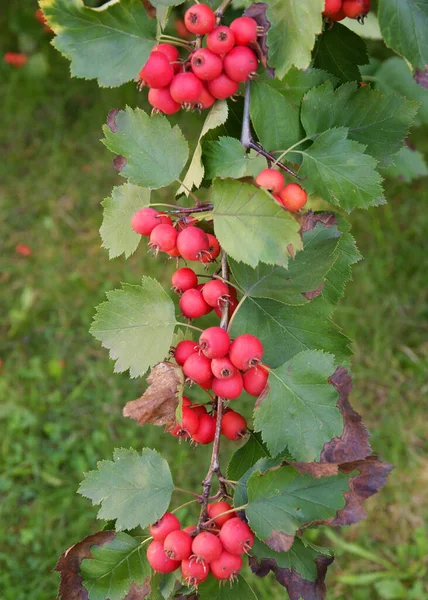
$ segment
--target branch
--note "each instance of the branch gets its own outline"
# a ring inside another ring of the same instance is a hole
[[[213,205],[209,203],[204,204],[200,204],[199,206],[191,208],[186,208],[182,207],[175,209],[168,209],[161,212],[171,214],[181,214],[186,215],[196,213],[209,212],[213,210]]]

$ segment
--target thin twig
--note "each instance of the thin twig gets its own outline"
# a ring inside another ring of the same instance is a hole
[[[180,207],[176,209],[168,209],[162,212],[170,214],[181,214],[186,215],[196,213],[209,212],[213,210],[213,205],[209,203],[200,203],[200,205],[196,207],[190,208],[186,208]]]
[[[230,4],[231,4],[232,0],[223,0],[223,1],[215,12],[215,14],[217,18],[217,24],[219,24],[227,9]]]

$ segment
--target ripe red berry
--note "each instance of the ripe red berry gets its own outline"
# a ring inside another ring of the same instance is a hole
[[[220,327],[215,326],[205,330],[201,335],[199,339],[199,346],[205,356],[206,356],[210,359],[217,358],[221,358],[228,353],[230,345],[230,338],[228,333]]]
[[[324,10],[322,14],[327,17],[329,17],[334,14],[338,12],[342,7],[342,0],[325,0],[324,6]]]
[[[239,555],[249,551],[254,542],[254,535],[247,524],[237,517],[235,517],[227,521],[223,526],[220,532],[220,538],[225,550],[233,554]]]
[[[185,362],[183,366],[183,371],[186,376],[193,381],[200,384],[205,382],[212,377],[211,368],[211,360],[203,354],[196,353],[189,356]]]
[[[172,283],[174,291],[180,294],[190,289],[195,288],[198,284],[198,279],[196,273],[192,269],[184,267],[179,269],[173,274],[172,279]]]
[[[163,517],[151,526],[149,530],[151,535],[155,541],[161,542],[163,543],[168,534],[175,530],[179,530],[181,526],[179,519],[173,514],[168,512],[163,515]]]
[[[156,52],[151,55],[142,69],[141,69],[139,77],[142,83],[147,85],[151,88],[162,88],[169,85],[174,76],[174,70],[167,57],[163,52]]]
[[[220,99],[224,99],[228,98],[232,96],[238,91],[239,87],[239,83],[233,80],[224,73],[223,72],[220,76],[213,80],[208,82],[208,88],[210,92],[215,98]]]
[[[242,567],[242,557],[238,555],[230,553],[224,550],[223,551],[219,558],[210,564],[210,569],[213,577],[221,581],[228,580],[233,581],[238,575]]]
[[[181,108],[181,104],[177,103],[171,96],[169,88],[165,87],[166,88],[150,88],[148,95],[148,100],[151,106],[157,111],[163,114],[170,115],[177,113]]]
[[[231,362],[228,356],[225,356],[221,358],[216,358],[212,360],[211,365],[212,372],[214,376],[219,379],[224,379],[229,378],[234,375],[237,371],[233,364]]]
[[[151,566],[155,571],[165,574],[170,573],[177,569],[180,565],[180,561],[170,559],[165,553],[161,542],[154,540],[156,541],[151,542],[147,549],[147,553],[146,553],[148,561]]]
[[[210,7],[204,4],[195,4],[186,11],[184,18],[184,22],[187,30],[195,34],[204,35],[209,33],[214,29],[216,22],[216,18],[215,14]]]
[[[192,436],[193,441],[203,445],[212,443],[214,441],[216,429],[216,418],[210,415],[206,413],[200,416],[199,417],[199,428],[196,434]]]
[[[253,396],[258,397],[262,393],[266,386],[268,379],[269,375],[269,371],[263,367],[258,365],[244,373],[243,378],[243,385],[246,392]]]
[[[247,81],[251,74],[257,70],[258,62],[257,56],[255,54],[251,49],[245,46],[235,46],[225,57],[223,63],[225,72],[229,78],[237,82],[243,82]]]
[[[247,423],[244,417],[240,414],[232,410],[227,411],[222,418],[221,430],[223,435],[229,439],[235,441],[242,439],[247,433]]]
[[[241,373],[237,372],[231,376],[227,378],[220,379],[214,378],[212,385],[212,389],[215,395],[226,399],[231,400],[238,398],[242,392],[243,388],[243,383]]]
[[[202,262],[212,262],[217,258],[220,253],[221,248],[217,238],[214,235],[207,233],[207,236],[209,241],[209,245],[208,252],[203,255]]]
[[[200,79],[206,81],[212,80],[219,76],[223,69],[223,62],[221,58],[206,48],[200,48],[193,53],[191,60],[192,72]]]
[[[25,65],[28,61],[28,57],[26,54],[20,53],[10,52],[6,52],[4,55],[4,61],[9,64],[13,67],[18,69],[24,67]]]
[[[197,352],[197,345],[194,341],[190,340],[185,340],[178,343],[175,350],[174,355],[176,361],[181,367],[188,357],[192,354]]]
[[[214,308],[219,306],[223,304],[229,297],[229,290],[228,286],[224,282],[219,280],[213,279],[205,284],[202,290],[202,294],[205,300],[210,306]]]
[[[167,215],[163,215],[153,208],[144,208],[133,214],[131,225],[134,230],[141,235],[148,236],[150,235],[154,228],[161,224],[168,224],[173,225],[171,220]]]
[[[167,43],[157,44],[152,50],[152,53],[160,52],[166,55],[170,63],[175,63],[172,64],[175,74],[179,71],[181,66],[179,63],[180,59],[180,55],[177,47]]]
[[[206,580],[210,572],[209,565],[204,562],[199,562],[191,557],[191,558],[183,560],[181,564],[181,568],[183,577],[188,586],[197,586],[201,583]]]
[[[341,21],[346,18],[346,14],[344,13],[343,9],[341,9],[336,13],[330,14],[329,17],[332,20],[336,22]]]
[[[305,190],[299,185],[295,183],[290,183],[284,187],[282,191],[279,193],[278,200],[285,208],[292,212],[300,210],[307,202],[307,194]]]
[[[257,40],[257,23],[253,18],[243,16],[236,19],[231,23],[230,27],[235,37],[235,45],[247,46],[248,44]]]
[[[343,0],[342,9],[344,14],[348,17],[352,19],[364,19],[367,15],[370,10],[370,0]]]
[[[206,314],[208,314],[212,309],[204,300],[201,292],[198,289],[194,288],[184,292],[179,301],[179,305],[182,313],[185,317],[190,319],[199,318]]]
[[[196,530],[196,526],[188,526],[184,528],[183,527],[183,531],[187,532],[187,533],[191,534]]]
[[[235,37],[232,30],[226,26],[218,26],[209,33],[206,39],[207,46],[213,53],[218,54],[226,54],[234,47],[235,43]]]
[[[216,99],[214,98],[205,85],[203,85],[202,91],[197,102],[196,101],[195,108],[198,110],[204,110],[209,108],[214,104]]]
[[[189,407],[183,406],[182,411],[182,422],[177,424],[170,432],[173,436],[179,438],[183,439],[187,439],[193,435],[196,434],[199,428],[199,418],[197,414],[191,409]]]
[[[153,229],[150,235],[150,239],[149,246],[157,252],[159,251],[166,252],[172,250],[176,245],[177,237],[178,233],[175,228],[171,225],[167,224],[161,224]]]
[[[207,234],[201,229],[197,227],[190,227],[180,232],[177,239],[177,246],[181,254],[185,260],[193,261],[197,261],[209,250],[209,240]]]
[[[177,561],[181,561],[188,558],[191,554],[192,550],[192,539],[188,532],[181,530],[177,530],[170,533],[166,538],[164,544],[164,553],[171,559]]]
[[[238,302],[236,298],[231,297],[228,301],[228,314],[229,318],[232,316],[238,305]],[[221,318],[222,314],[222,307],[215,307],[214,310],[218,317]],[[232,289],[234,288],[229,288]]]
[[[256,183],[258,186],[268,190],[274,194],[279,194],[284,187],[285,184],[283,175],[278,171],[274,169],[269,168],[264,170],[260,172],[256,179]]]
[[[197,220],[191,216],[185,215],[184,215],[177,221],[176,226],[178,231],[180,232],[185,229],[189,227],[194,227],[197,222]]]
[[[220,514],[226,512],[232,509],[231,505],[225,501],[221,501],[213,504],[208,504],[207,509],[208,515],[210,519],[215,519],[214,524],[220,528],[224,525],[225,522],[237,515],[233,512],[226,514]]]
[[[188,104],[196,103],[202,91],[203,86],[201,81],[191,72],[186,72],[184,73],[179,73],[175,75],[170,85],[170,92],[172,97],[177,103]]]
[[[234,340],[231,345],[229,355],[231,361],[238,370],[245,371],[255,366],[261,361],[263,354],[263,346],[260,340],[255,336],[248,334],[243,334]]]
[[[207,563],[217,559],[221,555],[223,548],[219,538],[215,534],[208,532],[201,532],[193,539],[192,548],[192,553],[199,559]]]

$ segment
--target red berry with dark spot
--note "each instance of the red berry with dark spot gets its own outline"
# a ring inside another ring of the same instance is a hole
[[[202,290],[202,294],[205,300],[210,306],[214,308],[219,306],[223,304],[229,297],[229,290],[228,286],[224,282],[219,280],[213,279],[205,284]]]
[[[223,69],[223,63],[222,59],[207,48],[200,48],[192,55],[191,62],[192,71],[198,78],[204,81],[209,81],[214,79],[220,75]]]
[[[228,356],[225,356],[221,358],[216,358],[212,360],[211,365],[212,372],[214,376],[219,379],[224,379],[229,378],[234,375],[237,371],[236,369],[230,360]]]
[[[197,352],[197,345],[194,341],[190,340],[185,340],[178,343],[175,350],[174,355],[176,361],[181,367],[188,357],[192,354]]]
[[[171,95],[168,87],[163,88],[150,88],[148,95],[148,100],[151,106],[158,111],[162,113],[167,115],[171,115],[177,113],[181,109],[181,105],[174,100]]]
[[[216,22],[216,16],[212,9],[208,5],[202,4],[195,4],[186,11],[184,18],[184,22],[187,29],[194,34],[203,35],[210,33],[214,29]]]
[[[188,532],[181,530],[177,530],[170,533],[166,538],[164,544],[164,552],[169,558],[175,561],[181,561],[188,558],[191,554],[192,548],[192,539]]]
[[[150,239],[149,246],[158,253],[158,251],[167,252],[171,250],[176,246],[177,238],[178,233],[172,225],[166,224],[161,224],[154,228],[150,235]]]
[[[196,587],[204,581],[206,580],[210,572],[209,565],[202,561],[200,562],[191,557],[182,561],[181,566],[182,574],[185,581],[188,586],[194,586]]]
[[[211,573],[213,577],[221,581],[231,580],[232,581],[236,579],[242,567],[243,562],[241,556],[227,552],[224,549],[219,558],[211,563],[210,566]]]
[[[235,43],[235,37],[233,31],[229,27],[225,26],[218,26],[210,32],[207,36],[206,40],[207,46],[212,53],[219,54],[226,54],[234,47]]]
[[[223,526],[220,532],[220,538],[225,550],[233,554],[240,555],[250,550],[254,542],[254,535],[248,525],[236,516],[235,518],[228,520]]]
[[[151,526],[149,530],[151,535],[154,539],[156,541],[163,543],[168,534],[172,532],[181,528],[180,522],[174,514],[168,512],[163,515],[164,516]]]
[[[183,366],[183,371],[186,376],[193,381],[200,384],[205,382],[212,377],[211,366],[211,360],[203,354],[196,353],[189,356],[185,362]]]
[[[247,423],[244,417],[240,414],[232,410],[227,411],[222,418],[221,429],[222,433],[229,439],[233,441],[237,441],[241,439],[246,435],[247,431]]]
[[[225,522],[237,515],[233,512],[226,514],[220,514],[226,512],[232,509],[232,507],[227,501],[221,501],[213,504],[208,504],[207,509],[208,515],[210,519],[215,519],[214,523],[217,527],[221,528]]]
[[[166,224],[173,225],[171,220],[168,216],[160,214],[157,210],[148,207],[135,212],[132,218],[131,225],[134,230],[141,235],[150,236],[150,235],[154,228],[161,224]]]
[[[242,392],[243,386],[242,376],[238,371],[235,374],[227,378],[220,379],[214,378],[212,385],[212,389],[215,395],[226,399],[231,400],[238,398]]]
[[[214,441],[216,429],[216,418],[206,413],[199,417],[199,428],[196,434],[192,438],[194,442],[204,445],[212,443]]]
[[[185,260],[194,261],[198,261],[209,250],[209,240],[207,234],[201,229],[197,227],[190,227],[180,232],[177,239],[177,246],[181,254]]]
[[[175,75],[170,85],[170,92],[172,97],[177,103],[184,104],[191,104],[197,102],[203,88],[202,82],[191,72],[186,72],[184,73],[179,73]]]
[[[266,386],[268,379],[269,375],[269,371],[263,367],[259,365],[257,365],[244,373],[243,378],[243,383],[245,391],[251,395],[257,397],[262,393]]]
[[[208,314],[212,309],[204,300],[201,292],[198,289],[194,288],[184,292],[180,299],[179,304],[182,314],[186,317],[190,319],[199,318],[206,314]]]
[[[256,183],[258,186],[268,190],[274,194],[279,194],[284,187],[285,184],[283,175],[278,171],[274,169],[269,169],[264,170],[260,172],[256,179]]]
[[[211,262],[215,260],[219,256],[221,248],[217,238],[213,235],[208,233],[207,235],[209,242],[208,253],[205,254],[202,262]]]
[[[258,65],[258,60],[256,54],[249,48],[245,46],[235,46],[225,57],[223,62],[225,74],[234,81],[239,82],[244,82],[248,80],[251,74],[256,72]]]
[[[208,532],[201,532],[193,539],[192,552],[197,558],[207,563],[217,559],[221,555],[223,548],[219,538],[215,534]]]
[[[243,334],[234,340],[231,345],[229,355],[231,361],[238,370],[245,371],[257,365],[261,361],[264,349],[261,341],[256,337],[250,334]]]
[[[172,278],[172,282],[173,288],[176,293],[182,293],[190,289],[195,288],[198,284],[198,279],[196,273],[192,269],[184,267],[179,269],[173,274]]]
[[[239,83],[233,80],[224,73],[223,72],[220,76],[213,80],[208,82],[208,88],[210,92],[215,98],[220,99],[224,99],[228,98],[232,96],[238,91],[239,87]]]
[[[257,27],[258,27],[257,23],[253,18],[243,16],[236,19],[231,23],[230,28],[234,35],[236,45],[247,46],[248,44],[257,40]]]
[[[156,52],[151,55],[142,69],[141,69],[139,77],[142,82],[152,88],[164,88],[170,84],[174,76],[174,70],[167,57],[163,52]]]
[[[278,197],[278,201],[288,210],[292,212],[298,211],[306,204],[307,200],[307,194],[305,190],[299,185],[295,183],[290,183],[283,188]]]
[[[170,559],[165,553],[163,547],[163,543],[155,540],[156,541],[151,542],[147,549],[147,559],[154,571],[159,572],[165,574],[170,573],[176,570],[180,565],[180,561]]]

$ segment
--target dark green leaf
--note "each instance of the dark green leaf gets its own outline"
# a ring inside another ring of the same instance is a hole
[[[246,444],[236,451],[230,460],[227,470],[227,475],[228,479],[235,481],[239,480],[260,458],[270,456],[265,444],[264,444],[259,433],[252,433]]]
[[[394,157],[394,165],[383,171],[383,174],[390,177],[396,178],[409,183],[418,178],[428,176],[428,167],[423,154],[407,146],[401,149]]]
[[[232,178],[237,179],[245,175],[248,161],[246,151],[238,139],[229,137],[221,137],[216,141],[207,143],[203,155],[203,160],[206,171],[205,175],[208,179],[223,178]]]
[[[325,285],[323,289],[323,297],[331,306],[335,306],[344,293],[346,283],[352,279],[351,267],[362,258],[356,246],[355,240],[351,234],[340,224],[340,228],[343,233],[339,242],[338,253],[338,257],[333,266],[327,274]]]
[[[311,68],[304,70],[300,70],[294,67],[286,74],[281,83],[281,93],[288,101],[296,106],[300,105],[304,95],[312,88],[318,86],[327,81],[331,81],[333,85],[337,85],[338,79],[325,71],[319,69]]]
[[[258,460],[241,476],[235,488],[234,497],[234,506],[242,506],[248,502],[248,498],[247,483],[252,474],[257,471],[264,472],[280,465],[285,460],[290,460],[291,458],[288,452],[284,452],[280,456],[273,458],[265,457]]]
[[[150,582],[151,592],[149,596],[150,600],[167,600],[172,597],[175,587],[177,580],[178,572],[174,572],[164,575],[166,574],[157,573],[155,572],[152,576]]]
[[[246,580],[240,575],[236,581],[232,584],[223,584],[217,580],[211,577],[198,588],[199,600],[256,600],[259,598]]]

